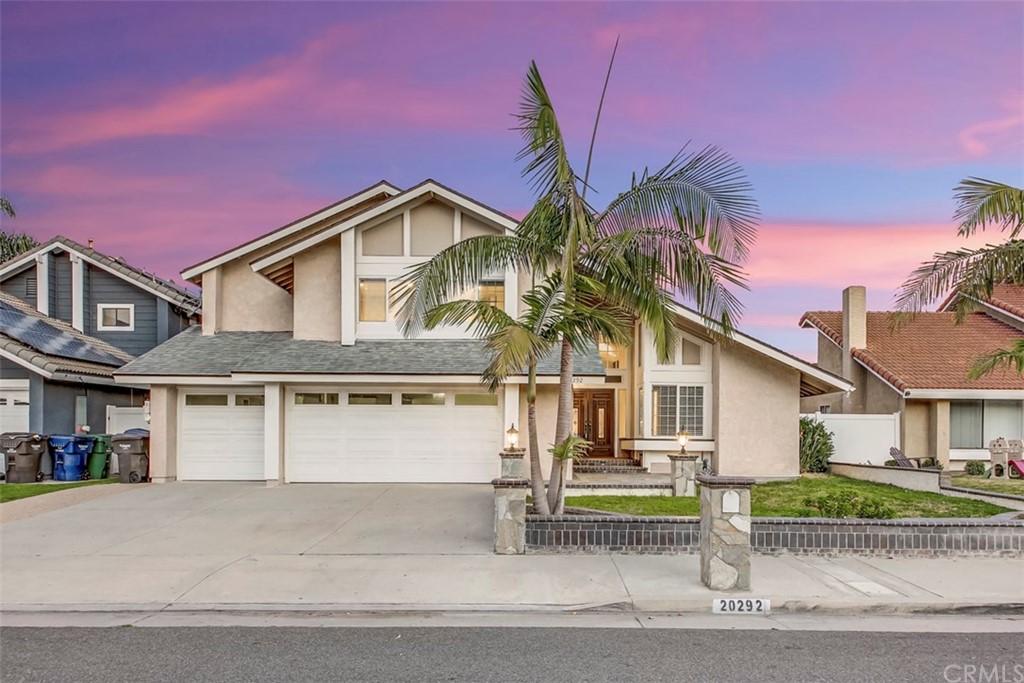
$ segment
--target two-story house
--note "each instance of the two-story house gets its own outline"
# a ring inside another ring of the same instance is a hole
[[[486,482],[499,474],[498,452],[511,425],[525,425],[525,376],[513,377],[496,393],[487,393],[479,378],[489,359],[483,344],[464,329],[439,329],[413,339],[403,338],[394,316],[395,283],[408,269],[462,239],[515,231],[516,220],[431,180],[404,191],[383,181],[324,209],[184,270],[183,276],[203,289],[203,322],[121,368],[117,380],[152,386],[151,474],[155,481],[245,479],[291,482]],[[622,348],[606,345],[576,357],[575,429],[594,443],[594,456],[635,457],[654,470],[668,467],[667,454],[678,451],[675,433],[685,428],[692,436],[690,451],[707,456],[721,473],[790,478],[798,474],[798,413],[800,397],[848,390],[850,383],[741,333],[725,343],[711,335],[699,315],[680,306],[677,320],[684,339],[670,363],[659,363],[648,332],[637,324],[635,344]],[[538,404],[542,458],[548,468],[557,399],[558,361],[554,355],[540,362]],[[470,295],[492,302],[516,316],[529,279],[511,270],[482,279]]]
[[[988,301],[977,302],[977,310],[958,323],[947,299],[935,312],[923,312],[897,326],[890,311],[866,311],[866,288],[856,285],[843,291],[842,310],[805,312],[800,325],[818,331],[818,365],[851,381],[858,388],[849,395],[805,399],[802,407],[806,411],[874,415],[898,415],[899,447],[910,457],[936,458],[946,469],[960,470],[967,460],[989,460],[987,445],[995,438],[1019,439],[1024,433],[1024,377],[1012,370],[998,370],[978,379],[968,379],[968,371],[976,358],[1000,348],[1008,348],[1024,336],[1024,286],[998,285]],[[890,456],[886,451],[860,454],[861,461],[880,464]]]
[[[0,431],[29,431],[47,434],[71,433],[86,426],[97,432],[104,430],[107,406],[141,406],[148,396],[145,386],[116,384],[112,375],[117,368],[197,322],[201,305],[197,295],[117,259],[63,237],[57,237],[1,265],[0,270]]]

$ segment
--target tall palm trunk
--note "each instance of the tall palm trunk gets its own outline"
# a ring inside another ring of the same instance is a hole
[[[573,349],[570,341],[563,336],[561,349],[559,394],[556,424],[555,443],[560,444],[570,436],[572,427],[573,388],[574,364]],[[547,492],[549,505],[553,514],[561,514],[564,506],[565,461],[555,459],[552,463],[551,476]]]
[[[530,476],[534,506],[537,513],[543,515],[550,515],[550,507],[547,500],[540,457],[536,412],[537,384],[536,380],[537,360],[531,357],[528,370],[527,400],[528,416],[528,431],[530,466]]]

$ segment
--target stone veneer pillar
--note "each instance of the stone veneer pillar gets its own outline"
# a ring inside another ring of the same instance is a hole
[[[507,448],[499,453],[501,464],[501,472],[500,477],[503,479],[520,479],[525,477],[524,468],[524,459],[525,449]]]
[[[697,495],[695,476],[696,476],[696,456],[678,454],[680,455],[669,455],[671,476],[672,495],[678,497],[693,497]]]
[[[492,481],[494,489],[494,550],[496,554],[524,554],[526,542],[526,499],[530,481],[520,478],[500,478]]]
[[[701,484],[700,507],[700,541],[701,581],[712,590],[750,590],[751,522],[751,511],[750,496],[753,479],[747,478],[698,475],[695,480]]]

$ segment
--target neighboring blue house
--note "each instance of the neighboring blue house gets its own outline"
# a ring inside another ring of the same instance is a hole
[[[199,296],[122,261],[61,236],[0,265],[0,392],[0,431],[29,431],[43,433],[70,433],[85,424],[94,432],[104,431],[107,406],[142,406],[148,391],[114,384],[110,374],[123,363],[151,349],[199,321],[201,302]]]

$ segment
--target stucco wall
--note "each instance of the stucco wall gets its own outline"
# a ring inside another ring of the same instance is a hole
[[[795,476],[799,474],[799,372],[733,343],[722,343],[715,354],[715,374],[717,381],[715,396],[716,442],[715,467],[718,474],[763,477]]]
[[[557,415],[558,393],[558,384],[538,385],[537,396],[537,410],[538,436],[540,456],[543,471],[546,480],[550,476],[551,456],[548,450],[554,442]],[[517,427],[520,431],[520,445],[528,450],[529,444],[526,393],[526,386],[522,385],[520,389],[520,418]],[[529,477],[529,452],[524,461],[525,474]]]
[[[927,401],[906,401],[904,407],[902,416],[903,450],[908,457],[929,457],[933,455],[929,430],[929,406]]]
[[[292,298],[289,293],[269,280],[254,272],[244,259],[220,266],[220,296],[218,304],[218,318],[217,331],[288,331],[292,329],[293,319]]]
[[[155,482],[175,481],[177,464],[177,421],[178,391],[177,387],[153,386],[150,395],[151,422],[150,427],[150,478]]]
[[[297,255],[294,260],[294,338],[299,339],[340,341],[341,329],[340,284],[340,238],[334,238]]]
[[[902,402],[900,394],[887,384],[871,373],[864,371],[864,379],[863,384],[858,386],[858,392],[863,392],[864,398],[863,404],[865,413],[872,414],[890,414],[899,411]]]

